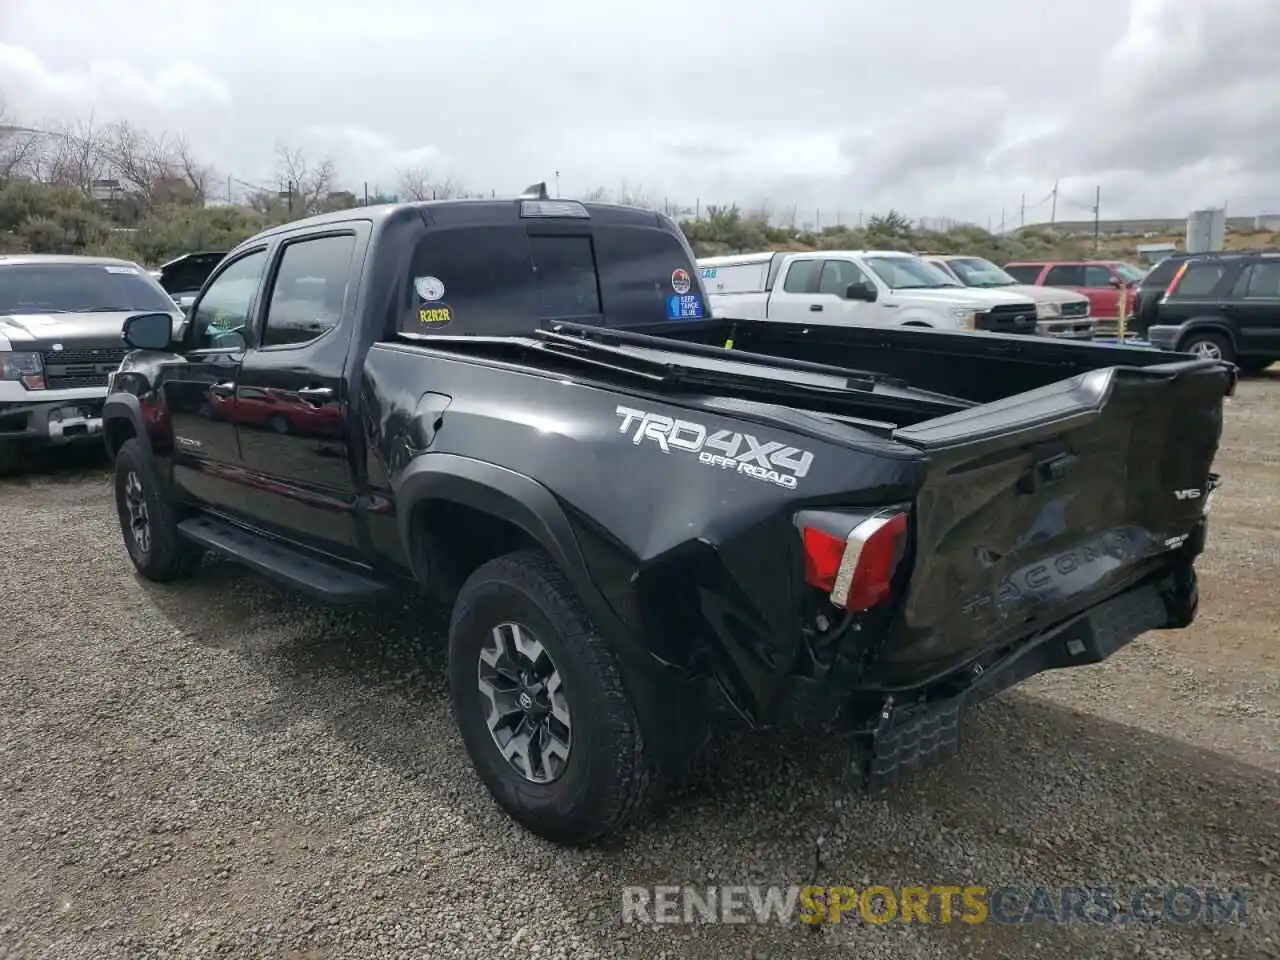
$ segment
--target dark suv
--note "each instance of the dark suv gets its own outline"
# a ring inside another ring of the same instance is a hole
[[[1147,329],[1148,340],[1157,347],[1235,362],[1246,373],[1259,373],[1280,357],[1280,252],[1226,252],[1178,257],[1173,275],[1155,308],[1156,322]]]

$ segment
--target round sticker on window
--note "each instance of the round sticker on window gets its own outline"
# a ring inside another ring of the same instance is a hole
[[[682,295],[688,293],[691,288],[691,281],[689,273],[684,268],[676,268],[671,275],[671,284],[674,291],[678,294]]]
[[[416,277],[414,283],[415,289],[421,299],[428,302],[440,300],[445,292],[444,283],[434,276]]]

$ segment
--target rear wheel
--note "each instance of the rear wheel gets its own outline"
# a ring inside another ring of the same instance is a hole
[[[1181,341],[1178,348],[1180,352],[1189,353],[1205,359],[1224,360],[1228,362],[1235,362],[1235,351],[1229,339],[1222,334],[1207,331],[1191,333]]]
[[[644,804],[651,782],[640,726],[622,683],[618,664],[606,643],[588,619],[574,591],[551,560],[537,551],[520,551],[485,563],[462,585],[450,624],[449,669],[452,704],[462,738],[480,779],[506,813],[536,835],[561,844],[587,844],[620,828]]]
[[[172,507],[164,497],[150,458],[137,438],[130,438],[121,445],[115,460],[115,490],[118,514],[126,550],[137,571],[149,580],[166,582],[190,577],[198,569],[204,551],[180,537]]]

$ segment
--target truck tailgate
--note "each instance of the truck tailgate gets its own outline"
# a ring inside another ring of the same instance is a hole
[[[928,453],[930,466],[916,503],[914,563],[897,635],[881,652],[880,663],[890,673],[918,675],[938,672],[1072,616],[1176,561],[1176,552],[1197,530],[1211,494],[1210,473],[1222,430],[1224,398],[1234,390],[1235,368],[1216,361],[1187,361],[1144,368],[1110,367],[894,432],[897,440]]]

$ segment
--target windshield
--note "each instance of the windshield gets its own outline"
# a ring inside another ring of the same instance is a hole
[[[82,313],[87,312],[175,312],[176,306],[159,285],[137,267],[111,264],[46,263],[42,264],[16,264],[0,266],[0,314]]]
[[[1019,282],[998,266],[983,258],[957,258],[948,261],[948,265],[967,287],[994,287],[1015,285]]]
[[[1119,262],[1114,264],[1115,270],[1128,282],[1139,282],[1147,275],[1145,271],[1127,263]]]
[[[911,256],[870,256],[864,260],[875,274],[891,289],[930,289],[962,286],[940,268],[919,258]]]

